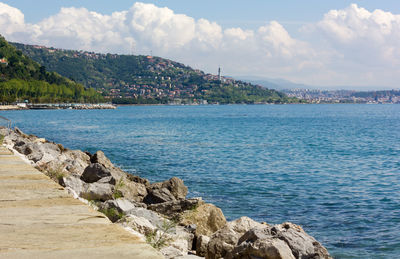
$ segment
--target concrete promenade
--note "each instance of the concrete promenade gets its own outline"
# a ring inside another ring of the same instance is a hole
[[[142,259],[163,258],[163,256],[154,249],[120,227],[112,223],[102,214],[94,210],[89,206],[71,197],[62,187],[55,183],[46,176],[0,145],[0,258],[105,258],[138,258]]]

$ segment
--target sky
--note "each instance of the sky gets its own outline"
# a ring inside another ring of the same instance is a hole
[[[240,1],[236,0],[204,0],[200,1],[154,0],[133,1],[123,0],[112,1],[106,0],[42,0],[38,1],[26,0],[0,0],[0,34],[10,41],[60,48],[92,51],[106,53],[155,55],[181,62],[206,72],[216,74],[220,65],[224,75],[237,77],[280,78],[304,84],[328,88],[332,86],[348,89],[355,88],[400,89],[400,1],[396,0],[377,1],[367,0],[352,1],[340,0],[331,1],[311,0],[302,1],[284,0],[277,1],[261,0]]]

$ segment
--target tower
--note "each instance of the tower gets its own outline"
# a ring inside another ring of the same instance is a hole
[[[221,81],[221,69],[219,66],[218,71],[218,80]]]

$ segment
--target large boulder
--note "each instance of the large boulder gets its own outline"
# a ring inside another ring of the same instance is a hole
[[[127,174],[126,176],[129,181],[130,179],[130,181],[142,184],[147,188],[150,187],[150,183],[148,179],[139,177],[139,176],[131,174]]]
[[[192,199],[179,200],[175,200],[161,203],[153,204],[148,205],[147,208],[151,210],[155,211],[171,219],[181,220],[181,215],[184,211],[188,210],[192,210],[205,203],[200,199],[202,198],[190,198]],[[191,224],[186,224],[189,225]]]
[[[26,140],[19,140],[14,144],[13,148],[20,153],[26,156],[28,158],[27,159],[31,160],[35,163],[41,160],[44,154],[43,153],[40,149],[39,144],[37,143],[33,143]]]
[[[210,240],[210,237],[203,235],[198,235],[196,241],[196,255],[205,257],[204,256],[206,255],[208,248],[208,244]]]
[[[100,205],[100,209],[107,210],[111,209],[115,209],[119,212],[124,214],[128,214],[129,212],[135,208],[135,204],[134,204],[128,200],[123,198],[118,198],[120,199],[110,200],[109,200],[105,202]]]
[[[114,187],[114,185],[108,183],[104,183],[94,182],[96,183],[91,183],[87,184],[85,190],[79,195],[83,198],[88,200],[105,201],[112,199],[113,199]]]
[[[102,151],[97,151],[93,156],[92,154],[91,159],[90,157],[91,163],[98,163],[104,166],[104,167],[109,169],[114,168],[114,165],[112,163],[105,155]]]
[[[290,248],[284,241],[277,238],[273,238],[271,235],[270,228],[265,227],[263,228],[256,228],[252,229],[247,232],[240,238],[237,246],[230,252],[228,252],[225,258],[233,259],[249,258],[247,259],[255,258],[278,259],[296,259]]]
[[[144,199],[143,201],[147,204],[154,204],[163,203],[171,201],[176,201],[176,199],[172,194],[167,188],[157,188],[153,186],[152,188],[147,189],[148,193],[148,194]]]
[[[160,215],[153,211],[145,209],[146,208],[135,207],[135,208],[130,210],[127,215],[131,215],[142,218],[146,218],[150,223],[156,227],[162,226],[164,222],[166,219],[160,216]]]
[[[121,178],[120,180],[116,185],[116,190],[119,191],[122,196],[127,199],[132,201],[139,202],[143,202],[144,197],[147,195],[147,190],[145,185],[144,184],[131,181],[127,178],[123,180]]]
[[[326,248],[324,247],[317,241],[311,236],[309,235],[299,226],[289,222],[287,222],[282,224],[273,226],[271,229],[271,233],[273,237],[283,240],[290,248],[293,254],[296,258],[311,258],[315,259],[324,258],[331,258]]]
[[[162,185],[163,188],[167,188],[176,199],[185,199],[188,192],[188,189],[184,184],[183,180],[179,178],[175,177],[163,182]]]
[[[40,160],[40,164],[42,164],[47,163],[51,161],[58,160],[62,151],[60,147],[62,147],[62,145],[58,145],[54,143],[45,141],[44,139],[37,139],[33,142],[37,144],[37,148],[43,153],[43,157]]]
[[[70,175],[72,176],[63,177],[62,183],[63,181],[63,186],[77,197],[81,197],[81,193],[83,193],[87,187],[85,182],[82,181],[79,177]]]
[[[205,204],[200,204],[192,209],[183,212],[180,223],[184,225],[188,225],[195,224],[196,226],[196,236],[204,235],[207,236],[211,236],[215,232],[225,226],[227,222],[222,212],[219,208],[212,204],[204,203]]]
[[[90,157],[85,153],[79,150],[64,150],[62,154],[65,159],[63,159],[63,164],[65,165],[65,169],[69,172],[73,174],[80,175],[84,172],[84,170],[90,163]]]
[[[107,183],[96,182],[94,183],[89,183],[83,182],[78,176],[70,175],[72,176],[63,177],[63,183],[66,188],[70,190],[78,196],[88,200],[105,201],[113,199],[114,185]]]
[[[169,239],[168,246],[168,247],[172,247],[180,251],[182,253],[179,255],[184,255],[188,254],[189,251],[192,250],[193,246],[194,235],[181,226],[175,226],[170,233],[167,233],[167,238]],[[172,256],[165,252],[164,253],[162,248],[161,250],[161,254],[162,253],[168,258],[176,258],[176,255]]]
[[[130,214],[118,221],[118,224],[125,228],[130,228],[135,231],[143,235],[144,236],[148,236],[152,234],[157,228],[157,227],[150,222],[146,217],[142,217],[131,214]]]
[[[98,181],[103,178],[112,176],[110,170],[106,169],[102,164],[97,163],[93,163],[86,167],[85,169],[82,175],[81,174],[81,179],[87,183],[93,183]]]
[[[150,186],[147,190],[148,194],[144,200],[145,204],[151,204],[162,203],[164,202],[185,199],[186,195],[187,195],[188,189],[184,184],[183,180],[176,177],[174,177],[166,181],[155,183],[150,185]]]
[[[242,217],[238,219],[227,223],[223,228],[219,230],[211,236],[210,242],[208,244],[208,248],[206,256],[206,259],[216,259],[224,257],[230,252],[232,251],[237,244],[240,237],[249,230],[256,227],[262,227],[263,225],[247,217]]]
[[[226,249],[225,253],[218,253],[210,255],[208,250],[207,258],[217,258],[222,255],[224,258],[231,259],[247,258],[288,259],[293,259],[297,258],[302,259],[329,259],[331,258],[325,247],[324,247],[312,237],[307,234],[301,227],[292,223],[285,223],[273,226],[264,224],[262,225],[257,225],[246,232],[238,239],[237,243],[233,248],[224,244],[218,243]],[[210,245],[213,241],[212,239],[208,246],[210,251]]]

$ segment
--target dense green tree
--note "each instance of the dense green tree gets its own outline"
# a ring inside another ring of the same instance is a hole
[[[0,35],[0,59],[4,59],[8,62],[4,64],[0,64],[0,103],[7,103],[28,100],[31,102],[84,102],[95,102],[102,101],[102,96],[93,89],[85,89],[82,85],[68,79],[54,72],[47,72],[45,67],[40,65],[36,62],[22,54],[22,52],[11,45]]]

